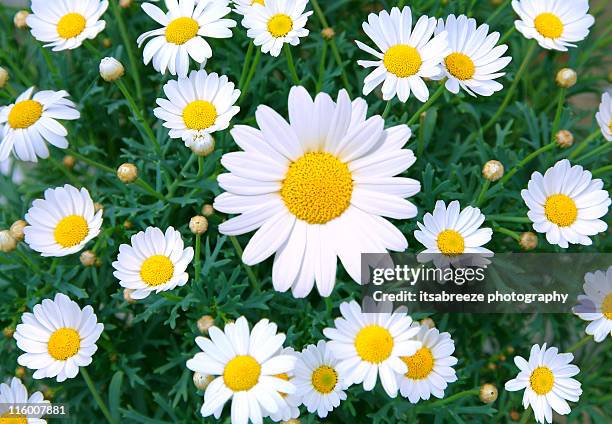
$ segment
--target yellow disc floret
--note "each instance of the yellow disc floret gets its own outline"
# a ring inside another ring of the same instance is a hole
[[[60,37],[64,39],[69,39],[77,36],[82,33],[86,26],[86,21],[85,17],[78,13],[68,13],[62,17],[59,21],[57,25],[57,32]]]
[[[463,236],[458,232],[454,230],[447,229],[438,234],[437,243],[439,249],[442,254],[449,256],[454,256],[459,255],[463,253],[465,248],[465,242]]]
[[[174,273],[174,266],[171,260],[167,256],[161,255],[153,255],[148,258],[142,263],[140,271],[140,276],[145,283],[150,286],[156,286],[167,283],[172,277]]]
[[[77,354],[80,348],[81,339],[79,334],[75,329],[64,327],[55,331],[50,337],[47,348],[50,355],[55,359],[59,361],[64,361],[72,357]]]
[[[561,227],[567,227],[572,225],[576,221],[578,214],[578,210],[575,201],[565,194],[556,194],[548,197],[546,200],[544,207],[545,217],[551,222]]]
[[[612,320],[612,293],[609,293],[604,299],[601,305],[601,311],[607,319]]]
[[[452,53],[445,58],[446,67],[451,75],[458,79],[463,81],[471,79],[475,73],[475,67],[474,63],[470,57],[462,53]]]
[[[54,238],[57,243],[64,248],[74,247],[82,242],[86,238],[89,233],[89,229],[88,224],[84,217],[77,215],[69,215],[60,220],[57,224],[54,231]]]
[[[183,111],[183,120],[187,128],[195,130],[202,130],[211,127],[215,122],[218,116],[216,108],[213,104],[207,101],[197,100],[188,104]]]
[[[564,28],[562,21],[555,15],[551,13],[542,13],[535,18],[534,23],[536,29],[542,36],[553,39],[558,38],[562,35]]]
[[[269,20],[267,26],[269,32],[272,36],[277,38],[286,36],[293,28],[293,21],[290,16],[280,13],[272,16]]]
[[[553,387],[554,383],[554,376],[552,372],[547,366],[542,366],[535,369],[532,373],[529,380],[531,388],[539,395],[545,395],[551,391]]]
[[[37,101],[31,100],[23,100],[23,101],[16,103],[11,110],[8,116],[8,123],[12,129],[24,129],[29,127],[38,121],[42,115],[43,109],[43,105]]]
[[[422,347],[412,356],[399,357],[408,367],[408,371],[405,375],[408,379],[419,380],[427,378],[434,368],[434,359],[432,351],[426,347]]]
[[[328,394],[332,392],[336,386],[338,379],[338,375],[334,368],[326,365],[322,365],[313,371],[311,378],[311,382],[313,386],[316,391],[322,394]]]
[[[383,62],[387,70],[398,77],[403,78],[414,75],[419,71],[422,64],[422,58],[416,48],[408,45],[403,45],[399,44],[389,48],[384,55]]]
[[[13,412],[9,409],[8,411],[1,415],[0,416],[0,424],[26,424],[28,423],[28,419],[23,415],[20,414],[10,413]]]
[[[176,45],[181,45],[195,37],[199,29],[199,25],[197,21],[189,17],[181,17],[176,19],[175,19],[168,24],[165,31],[165,36],[167,41]]]
[[[380,363],[387,359],[391,354],[394,346],[394,341],[391,334],[387,329],[377,325],[371,325],[361,329],[358,333],[355,339],[354,344],[357,352],[363,361],[374,363]]]
[[[265,5],[264,0],[252,0],[251,2],[251,6],[252,5],[256,4]]]
[[[248,355],[240,355],[242,356],[237,356],[228,362],[224,369],[223,378],[225,385],[234,392],[245,391],[249,390],[255,386],[259,382],[259,378],[261,373],[261,365],[252,357]]]

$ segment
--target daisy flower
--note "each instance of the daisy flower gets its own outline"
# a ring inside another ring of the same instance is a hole
[[[612,97],[609,92],[605,92],[602,96],[601,102],[599,108],[599,110],[596,114],[596,119],[601,129],[603,135],[608,141],[612,141]]]
[[[323,330],[324,335],[331,340],[326,346],[338,361],[335,369],[345,378],[348,385],[363,383],[363,389],[368,392],[373,389],[379,376],[386,393],[393,398],[397,396],[398,387],[397,374],[404,374],[408,371],[408,367],[401,357],[414,355],[421,347],[422,343],[413,339],[419,330],[411,325],[413,321],[401,308],[393,312],[388,308],[388,312],[372,313],[364,313],[356,301],[341,303],[340,308],[342,316],[334,321],[335,328],[327,328]]]
[[[26,21],[31,30],[31,35],[39,41],[46,43],[43,47],[52,47],[52,51],[58,51],[79,48],[85,40],[94,38],[105,29],[105,21],[99,19],[109,6],[108,1],[92,0],[85,1],[75,0],[54,1],[44,0],[32,0],[31,5],[32,13],[27,16]]]
[[[215,73],[208,74],[205,70],[192,71],[187,78],[179,77],[178,81],[172,80],[166,83],[163,88],[167,99],[156,99],[158,106],[154,111],[155,116],[164,121],[164,126],[170,129],[169,134],[171,138],[179,138],[183,140],[188,148],[196,140],[204,137],[208,134],[225,129],[229,126],[230,120],[240,111],[239,107],[234,105],[240,95],[240,90],[235,89],[234,83],[230,82],[225,75],[219,76]]]
[[[440,64],[445,57],[452,52],[448,49],[447,32],[444,31],[432,37],[436,28],[436,19],[425,16],[420,17],[412,30],[412,16],[411,9],[407,6],[401,10],[396,7],[392,8],[390,14],[386,11],[382,11],[377,15],[373,13],[369,14],[368,21],[363,23],[363,30],[375,44],[378,50],[374,49],[359,41],[355,41],[360,49],[376,57],[376,60],[360,60],[356,63],[365,68],[377,68],[364,79],[363,95],[367,95],[382,83],[383,99],[388,101],[397,96],[401,102],[406,102],[412,91],[417,99],[423,103],[429,99],[429,91],[423,79],[435,77],[442,72]]]
[[[524,390],[523,399],[523,405],[526,410],[529,405],[533,408],[536,421],[542,423],[552,423],[552,409],[560,415],[570,414],[571,410],[566,400],[577,402],[582,392],[581,383],[571,377],[578,374],[580,370],[577,366],[570,364],[574,357],[572,353],[565,353],[559,354],[557,347],[546,348],[546,343],[541,347],[537,344],[532,347],[528,361],[519,356],[514,357],[514,362],[521,371],[516,378],[506,382],[505,387],[506,391],[513,391]]]
[[[113,275],[118,279],[121,286],[128,289],[134,290],[131,294],[132,299],[142,299],[147,297],[153,292],[157,293],[170,290],[185,285],[189,277],[186,269],[193,259],[194,253],[192,246],[185,248],[180,233],[172,227],[167,228],[165,234],[159,228],[148,227],[145,231],[141,231],[131,237],[131,245],[125,244],[120,245],[117,260],[112,264],[115,269]]]
[[[264,5],[256,2],[250,7],[241,9],[244,16],[242,24],[247,30],[247,34],[256,46],[261,46],[261,51],[275,57],[279,55],[284,44],[288,43],[293,46],[299,45],[300,37],[305,37],[309,34],[309,30],[305,28],[308,18],[313,11],[303,12],[309,0],[266,0]]]
[[[361,252],[385,253],[389,250],[404,251],[408,242],[399,230],[382,217],[405,219],[416,216],[416,207],[405,199],[420,191],[420,183],[414,180],[397,176],[410,167],[416,160],[411,150],[402,148],[412,133],[405,124],[384,130],[384,121],[379,115],[366,119],[367,105],[363,99],[350,100],[345,90],[341,90],[336,103],[325,93],[319,94],[314,101],[303,87],[292,87],[288,103],[290,124],[269,107],[259,105],[255,117],[261,130],[245,126],[236,126],[230,131],[235,141],[245,151],[225,154],[220,162],[231,172],[218,176],[219,185],[226,191],[215,199],[214,208],[224,213],[242,214],[221,224],[219,228],[223,234],[238,235],[259,229],[245,248],[242,260],[249,265],[257,264],[275,253],[272,278],[275,289],[282,292],[291,288],[295,297],[306,297],[316,283],[321,296],[329,296],[334,286],[338,256],[351,277],[357,282],[361,281]]]
[[[310,413],[316,413],[321,418],[327,417],[328,413],[339,406],[340,402],[347,399],[345,391],[348,386],[337,368],[338,360],[334,358],[326,342],[321,340],[315,345],[309,345],[303,349],[296,362],[294,382],[296,386],[298,396],[302,397],[302,402]]]
[[[32,249],[46,257],[51,256],[59,257],[69,255],[80,251],[86,243],[98,235],[102,224],[102,209],[94,213],[94,204],[86,188],[79,189],[67,184],[62,187],[52,188],[45,190],[43,199],[34,200],[25,217],[28,226],[24,230],[26,244]]]
[[[572,166],[569,161],[564,159],[558,162],[543,175],[534,171],[528,184],[528,188],[521,191],[521,195],[529,209],[527,215],[533,223],[533,228],[540,233],[546,233],[546,238],[549,243],[567,249],[569,244],[592,245],[592,240],[588,237],[606,231],[608,225],[603,220],[599,219],[607,214],[611,202],[608,191],[603,190],[604,182],[600,179],[593,180],[591,172],[583,170],[583,167],[578,165]]]
[[[593,273],[586,273],[583,287],[585,295],[578,295],[579,305],[576,306],[573,311],[579,318],[590,322],[585,331],[588,334],[593,336],[596,342],[601,342],[608,336],[612,336],[612,267],[608,267],[607,271],[597,271]]]
[[[19,96],[15,103],[0,108],[0,161],[7,159],[12,150],[16,157],[23,161],[37,162],[37,157],[44,158],[50,157],[46,143],[49,143],[60,149],[68,148],[67,132],[64,126],[57,121],[58,119],[65,120],[74,120],[79,118],[80,114],[74,103],[66,98],[69,94],[63,90],[57,92],[48,90],[38,92],[33,94],[35,87],[31,87]]]
[[[298,418],[300,414],[299,407],[301,403],[301,397],[297,396],[297,393],[289,394],[279,392],[282,400],[278,410],[274,413],[267,412],[263,414],[268,416],[274,422],[283,422]],[[275,375],[275,377],[280,378],[286,381],[290,381],[295,385],[295,379],[294,370],[289,372]],[[283,349],[278,353],[281,355],[289,355],[295,357],[297,362],[298,354],[292,347],[283,348]]]
[[[547,0],[512,0],[512,7],[521,19],[514,22],[516,27],[527,39],[535,39],[541,47],[551,50],[568,51],[567,47],[577,47],[572,43],[584,40],[589,35],[589,29],[594,23],[594,18],[587,13],[589,8],[588,0],[561,1]]]
[[[418,332],[414,339],[423,343],[422,347],[413,355],[399,358],[405,362],[408,368],[408,372],[402,375],[398,375],[398,384],[401,395],[409,399],[412,404],[417,403],[420,399],[427,400],[432,395],[440,399],[444,397],[444,391],[449,383],[457,381],[456,373],[453,367],[457,363],[457,359],[451,355],[455,349],[454,343],[449,333],[440,333],[438,329],[413,323],[411,328],[418,328]]]
[[[27,312],[22,315],[22,323],[17,325],[14,337],[19,348],[25,352],[18,359],[19,364],[35,371],[33,375],[33,379],[51,378],[56,377],[57,382],[62,382],[77,375],[80,367],[87,366],[92,362],[92,357],[97,350],[96,342],[100,336],[104,328],[103,324],[97,322],[97,318],[91,305],[81,309],[78,304],[65,295],[60,293],[55,296],[54,300],[46,299],[40,304],[35,305],[32,313]]]
[[[494,80],[506,74],[501,71],[513,58],[501,56],[508,50],[506,45],[495,46],[500,37],[498,31],[488,34],[489,26],[484,24],[477,27],[476,21],[463,15],[457,16],[450,14],[445,21],[439,18],[435,34],[448,33],[448,42],[451,53],[446,56],[442,63],[444,76],[448,78],[444,86],[455,95],[462,89],[472,96],[490,96],[496,92],[502,90],[504,86]]]
[[[256,4],[265,5],[265,1],[263,0],[233,0],[233,3],[235,7],[235,10],[238,14],[245,15],[249,12],[250,8]]]
[[[43,415],[37,414],[29,414],[28,417],[13,413],[10,409],[11,405],[13,406],[26,407],[30,404],[35,405],[47,404],[50,402],[43,399],[43,394],[39,390],[28,397],[27,389],[18,378],[13,377],[10,382],[10,385],[5,383],[0,384],[0,423],[15,424],[47,424],[46,420],[39,418]]]
[[[234,323],[227,323],[223,331],[216,327],[210,327],[209,332],[210,339],[202,337],[196,338],[196,342],[203,352],[198,353],[191,359],[187,361],[187,366],[190,370],[217,377],[206,388],[201,414],[205,417],[213,415],[216,419],[220,417],[225,403],[231,399],[231,424],[261,423],[264,416],[275,413],[285,405],[280,393],[291,394],[295,392],[295,384],[277,376],[293,372],[296,359],[295,355],[275,354],[281,350],[286,335],[277,332],[277,326],[266,319],[260,320],[250,332],[246,318],[241,317]]]
[[[160,8],[150,3],[142,3],[142,9],[163,28],[145,32],[137,38],[139,48],[149,39],[143,51],[143,58],[145,66],[152,60],[154,69],[164,75],[167,69],[171,74],[186,78],[189,70],[189,57],[203,66],[212,55],[212,49],[204,37],[217,38],[230,38],[232,34],[231,28],[236,27],[236,21],[222,18],[232,11],[228,6],[228,0],[200,0],[196,5],[194,0],[164,0],[168,10],[165,14]]]

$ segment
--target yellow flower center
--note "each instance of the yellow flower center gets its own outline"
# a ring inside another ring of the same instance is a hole
[[[54,232],[55,241],[64,248],[67,248],[75,246],[81,243],[86,238],[89,233],[89,229],[88,224],[84,217],[77,215],[69,215],[60,220],[56,226]]]
[[[338,379],[338,375],[334,368],[326,365],[322,365],[313,371],[311,378],[311,382],[313,386],[316,391],[322,394],[328,394],[332,392],[336,386]]]
[[[412,356],[399,357],[408,367],[408,371],[405,375],[408,379],[419,380],[427,378],[434,368],[434,358],[431,350],[426,347],[422,347]]]
[[[559,37],[562,35],[564,28],[562,21],[555,15],[551,13],[542,13],[535,18],[534,23],[536,29],[541,35],[545,37],[554,39]]]
[[[223,374],[224,384],[230,389],[235,392],[250,390],[252,388],[258,383],[261,372],[261,365],[252,357],[248,355],[244,355],[242,356],[237,356],[230,360],[225,367]]]
[[[42,115],[43,107],[41,103],[33,100],[25,100],[15,104],[11,110],[8,117],[8,122],[11,128],[16,129],[24,129],[29,127],[38,121]]]
[[[349,206],[353,189],[353,182],[351,173],[347,165],[329,153],[321,152],[309,152],[291,164],[282,185],[280,192],[285,204],[291,213],[300,219],[312,224],[323,224],[341,215]]]
[[[475,72],[475,67],[474,63],[470,57],[462,53],[453,53],[445,58],[445,63],[448,70],[451,75],[460,80],[469,80],[474,76]]]
[[[252,5],[256,4],[265,5],[264,0],[252,0],[251,2],[251,6]]]
[[[81,339],[79,334],[75,329],[64,327],[55,331],[51,336],[48,342],[48,353],[55,359],[59,361],[64,361],[72,357],[77,354],[80,348]]]
[[[609,293],[604,299],[601,306],[601,311],[607,319],[612,320],[612,293]]]
[[[419,70],[422,64],[422,59],[416,48],[408,45],[396,45],[389,48],[384,55],[383,62],[387,70],[398,77],[403,78],[415,75]]]
[[[197,100],[188,104],[183,111],[183,120],[187,128],[195,130],[202,130],[211,127],[215,122],[218,115],[215,106],[210,102],[201,100]]]
[[[361,329],[355,339],[354,344],[358,354],[363,361],[374,363],[380,363],[387,359],[391,354],[394,344],[393,338],[388,330],[378,325],[371,325]]]
[[[57,25],[57,32],[60,37],[64,39],[69,39],[77,36],[82,33],[86,26],[86,21],[85,17],[78,13],[68,13],[62,17],[59,21]]]
[[[157,286],[168,282],[172,277],[174,273],[174,265],[168,257],[163,255],[153,255],[144,261],[141,266],[140,275],[142,280],[149,286]]]
[[[181,17],[176,19],[175,19],[167,25],[165,33],[166,39],[168,42],[177,45],[181,45],[195,37],[199,29],[199,25],[197,21],[189,17]]]
[[[539,395],[544,395],[548,393],[552,390],[554,383],[554,376],[552,372],[548,367],[543,366],[535,369],[532,373],[530,377],[530,384],[532,389]]]
[[[290,380],[289,376],[285,373],[281,373],[283,374],[278,374],[273,377],[275,377],[281,379],[285,381],[289,381]],[[278,393],[282,396],[280,397],[286,398],[288,394],[281,392]]]
[[[548,197],[546,200],[544,207],[545,217],[551,222],[561,227],[567,227],[572,225],[576,221],[578,213],[577,207],[573,199],[564,194],[556,194]]]
[[[448,229],[441,232],[438,236],[437,240],[437,244],[439,249],[444,255],[451,256],[455,256],[459,255],[463,253],[465,248],[465,242],[463,236],[457,231]]]
[[[280,13],[272,16],[269,20],[267,26],[268,30],[272,36],[276,38],[286,36],[293,28],[293,21],[290,16]]]
[[[0,424],[27,424],[27,419],[24,415],[18,414],[11,414],[10,410],[1,415],[0,416]]]

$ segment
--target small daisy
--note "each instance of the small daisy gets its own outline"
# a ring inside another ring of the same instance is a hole
[[[559,1],[549,0],[512,0],[512,7],[521,19],[514,22],[516,27],[527,39],[535,39],[542,48],[563,51],[568,51],[567,47],[577,47],[572,43],[584,40],[589,35],[589,29],[594,23],[594,18],[587,13],[589,8],[588,0]]]
[[[57,294],[53,300],[46,299],[40,304],[35,305],[32,313],[27,312],[22,315],[22,323],[17,325],[14,337],[19,348],[25,352],[18,359],[19,364],[35,371],[32,378],[38,379],[55,377],[58,382],[77,376],[80,367],[88,366],[92,361],[92,357],[97,350],[96,342],[100,336],[104,328],[103,324],[97,322],[97,318],[91,305],[81,309],[78,304],[63,294]]]
[[[398,382],[401,395],[409,399],[412,404],[417,403],[420,399],[428,400],[431,394],[440,399],[444,397],[444,391],[449,383],[457,381],[456,373],[453,367],[457,363],[457,359],[451,355],[455,349],[454,343],[449,333],[440,333],[437,329],[413,323],[411,327],[420,329],[414,340],[422,342],[422,347],[412,356],[401,357],[408,367],[408,372],[402,375],[398,375]]]
[[[369,392],[373,389],[379,376],[385,392],[392,398],[397,396],[398,387],[397,374],[404,374],[408,371],[408,367],[401,357],[414,355],[421,347],[422,343],[413,339],[418,332],[418,328],[411,327],[412,319],[401,309],[392,312],[364,313],[356,301],[341,303],[340,308],[342,317],[335,320],[335,328],[327,328],[323,330],[324,335],[331,340],[326,346],[338,361],[335,369],[346,379],[345,383],[349,385],[363,383],[363,389]]]
[[[293,372],[296,360],[295,355],[275,354],[281,350],[286,335],[277,332],[277,326],[266,319],[259,321],[250,332],[246,318],[241,317],[234,323],[227,323],[223,331],[216,327],[210,327],[209,332],[210,339],[202,337],[196,338],[196,342],[203,352],[198,353],[191,359],[187,361],[187,366],[190,370],[217,377],[206,388],[201,414],[205,417],[213,415],[216,419],[220,417],[225,403],[231,399],[231,424],[261,423],[264,416],[276,413],[285,403],[280,393],[293,394],[296,388],[292,382],[277,376]]]
[[[12,377],[10,384],[0,384],[0,423],[13,424],[47,424],[46,420],[39,418],[43,415],[37,414],[28,414],[28,416],[19,415],[10,410],[11,406],[25,407],[30,404],[35,405],[48,404],[49,400],[44,400],[42,393],[37,391],[28,397],[27,389],[18,378]]]
[[[32,13],[27,16],[26,21],[31,30],[32,35],[39,41],[46,43],[43,47],[52,47],[52,51],[58,51],[79,48],[85,40],[94,38],[105,29],[105,21],[99,19],[109,6],[108,1],[92,0],[85,1],[75,0],[54,1],[44,0],[32,0],[31,5]]]
[[[447,17],[446,21],[439,19],[435,34],[440,34],[447,30],[449,46],[451,53],[445,57],[442,63],[444,72],[442,75],[448,78],[445,85],[450,92],[457,94],[461,88],[471,95],[490,96],[504,87],[494,80],[506,74],[499,71],[508,65],[513,58],[501,56],[508,50],[506,45],[495,46],[500,37],[498,32],[488,33],[489,27],[486,23],[478,27],[475,20],[464,15],[457,17],[451,14]]]
[[[309,30],[305,28],[308,18],[313,11],[304,12],[309,0],[266,0],[264,5],[258,1],[247,9],[243,8],[244,17],[242,24],[247,30],[247,35],[251,38],[256,46],[261,46],[262,53],[269,53],[275,57],[279,55],[284,43],[288,43],[293,46],[299,45],[300,37],[305,37],[309,34]]]
[[[608,141],[612,141],[612,98],[611,93],[607,92],[602,95],[602,99],[599,108],[599,110],[596,114],[596,119],[601,129],[603,135]]]
[[[296,386],[298,396],[302,397],[302,402],[310,413],[316,413],[321,418],[327,417],[328,413],[339,406],[340,402],[346,400],[347,396],[345,392],[348,386],[337,368],[338,360],[334,358],[325,341],[320,341],[315,345],[309,345],[303,349],[296,364],[294,382]]]
[[[425,16],[421,16],[412,30],[412,10],[406,6],[401,10],[396,7],[392,8],[390,14],[386,11],[382,11],[378,15],[371,13],[368,17],[368,21],[363,23],[363,30],[375,44],[380,52],[359,41],[355,41],[360,49],[375,56],[377,60],[359,60],[358,64],[365,68],[377,68],[365,78],[363,92],[365,96],[371,93],[376,87],[382,83],[383,100],[390,100],[397,95],[401,102],[406,102],[412,91],[419,101],[424,102],[429,99],[429,91],[423,79],[435,77],[442,72],[440,63],[451,52],[448,48],[447,32],[444,31],[432,37],[436,28],[436,19]]]
[[[541,347],[537,344],[532,347],[528,361],[519,356],[514,357],[514,362],[521,371],[516,378],[505,383],[505,390],[510,391],[524,390],[523,405],[526,410],[529,405],[533,408],[536,420],[541,423],[552,423],[552,409],[560,415],[570,414],[571,410],[566,400],[577,402],[582,392],[581,383],[571,377],[577,375],[580,371],[577,366],[570,364],[574,357],[572,353],[565,353],[559,354],[557,347],[546,348],[546,343]]]
[[[402,251],[408,246],[404,235],[384,217],[406,219],[416,216],[416,207],[405,199],[421,191],[419,181],[397,176],[410,167],[416,160],[412,151],[403,148],[411,134],[409,127],[402,125],[384,129],[384,121],[379,115],[366,119],[367,105],[362,98],[352,102],[345,90],[341,90],[336,103],[326,93],[321,93],[313,100],[303,87],[293,87],[288,95],[289,123],[268,106],[258,106],[255,117],[261,130],[245,126],[235,126],[231,132],[233,138],[244,151],[225,154],[220,162],[231,172],[218,176],[219,185],[226,191],[215,199],[214,208],[223,213],[242,214],[221,224],[218,229],[225,235],[238,235],[257,230],[244,251],[242,261],[252,266],[275,254],[272,276],[274,288],[282,293],[292,287],[294,297],[306,297],[315,285],[322,296],[329,296],[334,286],[338,256],[351,277],[361,283],[361,253],[385,253],[389,250]]]
[[[86,243],[98,235],[102,224],[102,209],[94,213],[94,204],[87,189],[83,188],[79,190],[71,185],[64,185],[63,187],[51,188],[44,191],[44,199],[34,200],[31,207],[25,217],[28,225],[24,230],[26,243],[32,249],[38,252],[43,256],[53,256],[57,257],[69,255],[80,251]]]
[[[264,415],[268,415],[273,422],[283,422],[298,418],[300,414],[299,407],[301,403],[301,397],[296,395],[298,393],[288,394],[280,392],[282,401],[277,412],[273,413],[265,412]],[[286,381],[290,381],[295,385],[295,375],[294,370],[289,372],[275,375],[275,377],[280,378]],[[291,347],[287,347],[282,349],[279,353],[281,355],[289,355],[295,357],[296,361],[299,357],[297,352]]]
[[[248,13],[252,6],[256,4],[265,5],[265,1],[263,0],[233,0],[234,6],[235,6],[235,10],[238,14],[245,15]]]
[[[34,87],[31,87],[19,96],[14,104],[0,107],[0,161],[7,159],[12,149],[17,158],[23,161],[37,162],[37,157],[48,158],[49,152],[46,143],[49,143],[60,149],[68,148],[67,131],[57,120],[74,120],[80,117],[79,111],[75,109],[76,105],[65,97],[70,96],[65,90],[57,91],[40,91],[33,95]]]
[[[158,107],[154,111],[155,116],[164,121],[164,126],[170,129],[169,134],[171,138],[181,138],[188,148],[196,140],[203,137],[207,134],[226,129],[229,125],[231,119],[240,111],[239,107],[234,105],[240,95],[240,91],[234,88],[234,83],[230,82],[225,75],[219,77],[216,73],[209,74],[204,70],[190,72],[189,78],[180,78],[176,81],[172,80],[166,83],[163,88],[167,99],[157,98]]]
[[[601,342],[608,336],[612,336],[612,267],[609,267],[607,271],[597,271],[593,273],[587,273],[585,276],[585,283],[583,287],[585,295],[578,295],[579,304],[574,309],[574,313],[580,318],[591,323],[586,328],[586,333],[593,336],[596,342]]]
[[[212,54],[212,49],[204,37],[217,38],[230,38],[232,34],[231,28],[236,27],[236,21],[222,18],[232,11],[228,6],[228,0],[202,0],[195,4],[194,0],[166,0],[167,13],[163,12],[160,8],[150,3],[143,3],[142,8],[148,15],[163,27],[158,29],[146,32],[139,36],[137,41],[140,48],[148,38],[153,38],[146,45],[143,51],[143,58],[145,66],[152,60],[154,69],[164,75],[167,69],[171,74],[186,78],[189,70],[189,57],[203,67]]]
[[[608,225],[603,220],[599,219],[607,214],[611,202],[608,191],[603,190],[604,182],[600,179],[592,179],[592,174],[579,165],[571,166],[570,162],[564,159],[558,162],[551,168],[547,170],[544,176],[538,172],[533,173],[526,189],[522,190],[521,195],[529,209],[528,216],[533,223],[533,228],[540,233],[546,233],[546,237],[549,243],[567,249],[569,244],[592,245],[592,240],[588,237],[606,231]]]
[[[134,290],[131,294],[132,299],[142,299],[147,297],[153,292],[157,293],[170,290],[185,285],[189,277],[186,269],[193,259],[194,252],[192,247],[184,248],[184,244],[180,233],[170,226],[164,234],[159,228],[148,227],[145,231],[141,231],[131,237],[131,245],[125,244],[120,244],[118,259],[112,264],[115,269],[113,275],[120,280],[120,285],[125,288]]]

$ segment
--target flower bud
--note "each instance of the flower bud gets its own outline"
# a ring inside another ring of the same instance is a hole
[[[96,213],[101,210],[102,210],[103,212],[104,208],[103,204],[99,203],[100,202],[95,202],[94,205],[94,212],[96,212]]]
[[[435,327],[435,323],[432,318],[427,317],[420,321],[421,326],[425,326],[431,329]]]
[[[10,234],[15,240],[19,241],[23,241],[25,235],[24,234],[24,229],[27,225],[27,223],[23,220],[16,220],[11,226],[9,230]]]
[[[14,15],[14,19],[13,20],[14,24],[17,29],[24,29],[28,27],[26,20],[29,14],[29,12],[25,10],[20,10]]]
[[[330,40],[334,38],[335,34],[335,32],[333,28],[331,27],[325,27],[327,28],[323,28],[321,32],[322,37],[326,40]]]
[[[138,171],[137,167],[133,164],[129,163],[121,164],[117,170],[117,176],[121,182],[128,184],[134,182],[138,177]]]
[[[80,261],[83,266],[87,267],[91,267],[95,265],[97,257],[96,256],[94,252],[90,250],[86,250],[81,253],[80,257]]]
[[[65,167],[69,169],[71,169],[75,166],[76,160],[74,156],[70,155],[65,155],[62,161],[62,162]]]
[[[484,164],[482,171],[482,174],[485,179],[489,181],[494,182],[498,180],[503,177],[504,173],[504,167],[502,163],[496,160],[490,160]]]
[[[492,403],[497,399],[498,395],[498,391],[496,387],[492,384],[486,383],[481,386],[479,395],[480,399],[483,403]]]
[[[212,381],[213,381],[215,377],[197,372],[196,371],[193,375],[193,382],[195,386],[198,390],[204,391]]]
[[[129,230],[133,228],[133,223],[129,220],[125,220],[123,224],[124,229]]]
[[[17,240],[11,235],[10,230],[2,230],[0,233],[0,252],[10,252],[16,249],[17,244]]]
[[[130,7],[133,3],[133,0],[119,0],[119,6],[122,8],[126,9]]]
[[[202,208],[202,215],[205,217],[209,217],[213,215],[215,211],[214,210],[213,206],[210,204],[205,204]]]
[[[105,81],[110,82],[115,81],[122,77],[125,73],[124,66],[117,59],[110,57],[106,57],[101,60],[99,67],[99,71],[101,76]]]
[[[186,142],[185,145],[191,149],[194,154],[204,157],[207,156],[214,151],[215,145],[215,140],[210,134],[206,133],[204,134],[195,136],[192,140]]]
[[[572,146],[574,142],[574,138],[573,135],[570,131],[566,130],[561,130],[557,132],[555,136],[555,140],[557,144],[560,148],[568,148]]]
[[[559,86],[563,88],[569,88],[575,85],[577,81],[577,72],[570,68],[564,68],[557,72],[556,81]]]
[[[132,298],[132,294],[134,291],[134,289],[125,288],[123,292],[123,296],[125,301],[129,304],[133,304],[137,301],[136,300]]]
[[[506,350],[508,354],[512,354],[516,351],[515,350],[513,346],[508,346],[506,349]]]
[[[108,49],[108,48],[112,47],[112,40],[109,38],[107,37],[102,39],[102,45],[103,47]]]
[[[512,410],[510,413],[510,419],[513,421],[517,422],[520,420],[521,416],[519,412],[515,410]]]
[[[7,327],[3,329],[3,336],[6,338],[12,338],[15,332],[15,328],[9,327]]]
[[[201,334],[207,334],[209,329],[214,326],[214,319],[212,316],[208,315],[203,315],[197,322],[197,327]]]
[[[538,244],[538,238],[536,234],[532,232],[523,232],[520,237],[519,244],[522,249],[526,251],[532,250],[536,248]]]
[[[24,377],[26,373],[26,369],[23,367],[20,366],[15,369],[15,376],[20,379]]]
[[[0,68],[0,89],[4,87],[7,83],[9,79],[9,75],[7,70],[1,67]]]
[[[287,421],[282,421],[281,424],[301,424],[301,421],[297,418],[292,418],[294,419],[285,420]]]
[[[206,218],[202,216],[197,215],[197,216],[192,217],[189,223],[189,227],[192,233],[198,235],[204,234],[207,231],[208,227],[208,222]]]

